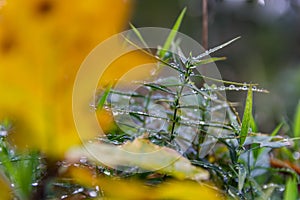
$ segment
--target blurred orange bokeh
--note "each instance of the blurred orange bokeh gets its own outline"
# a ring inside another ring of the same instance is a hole
[[[19,147],[27,147],[39,149],[53,157],[61,158],[70,146],[81,143],[75,129],[72,114],[72,90],[74,79],[82,61],[95,46],[110,36],[123,30],[127,26],[132,6],[132,1],[116,0],[75,0],[71,1],[51,0],[39,0],[17,1],[9,0],[0,11],[0,89],[1,93],[0,104],[0,120],[7,118],[13,122],[13,128],[10,136],[13,142]],[[113,64],[102,80],[103,84],[118,78],[129,69],[144,62],[144,57],[138,54],[130,55]],[[104,126],[112,121],[108,113],[100,112],[104,115],[100,124]],[[150,59],[145,59],[146,64]],[[118,73],[115,73],[117,67]]]

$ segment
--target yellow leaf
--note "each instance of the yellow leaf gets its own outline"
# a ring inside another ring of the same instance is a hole
[[[1,95],[0,102],[0,121],[7,117],[13,121],[14,127],[13,132],[9,137],[20,147],[28,147],[37,148],[54,157],[61,157],[70,146],[81,143],[74,125],[72,114],[72,87],[78,69],[83,60],[96,45],[110,36],[119,32],[127,25],[132,1],[116,0],[75,0],[71,1],[51,0],[31,0],[21,1],[9,0],[0,11],[0,88]]]
[[[79,147],[70,150],[67,154],[67,159],[74,161],[78,160],[82,157],[86,157],[103,165],[111,167],[126,166],[130,166],[132,167],[137,166],[144,170],[155,171],[171,175],[179,179],[207,180],[209,177],[209,173],[205,170],[199,167],[193,166],[188,159],[184,158],[184,157],[174,150],[169,148],[156,145],[145,139],[138,138],[133,141],[118,146],[101,143],[91,143],[85,144],[84,148]]]

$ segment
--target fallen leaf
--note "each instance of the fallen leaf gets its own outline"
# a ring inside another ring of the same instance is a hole
[[[82,157],[86,157],[91,160],[103,165],[116,168],[121,167],[138,167],[142,169],[142,170],[155,171],[162,173],[171,175],[179,179],[206,180],[209,178],[209,173],[205,170],[199,167],[193,166],[188,159],[185,158],[175,150],[169,148],[156,145],[145,139],[137,138],[131,142],[130,141],[118,146],[109,144],[99,143],[88,143],[81,147],[71,149],[66,155],[67,159],[73,162],[80,159]]]

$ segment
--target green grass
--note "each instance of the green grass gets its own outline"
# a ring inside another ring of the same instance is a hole
[[[76,163],[73,167],[87,167],[95,170],[93,176],[107,177],[126,180],[132,178],[144,181],[147,187],[157,186],[169,180],[180,179],[183,173],[187,177],[191,174],[190,181],[199,181],[196,176],[199,169],[210,173],[209,182],[214,184],[230,199],[278,199],[293,200],[298,198],[298,190],[299,176],[293,167],[289,167],[287,163],[300,164],[292,157],[298,150],[296,145],[291,145],[295,138],[300,136],[300,102],[295,113],[293,132],[294,139],[278,133],[285,131],[283,122],[277,126],[272,133],[265,134],[261,133],[253,116],[253,93],[259,91],[263,93],[268,91],[253,89],[257,84],[220,80],[195,73],[195,69],[212,62],[224,60],[224,57],[216,58],[207,56],[239,39],[239,37],[218,46],[196,56],[182,57],[183,55],[170,52],[170,49],[180,52],[180,45],[174,42],[174,39],[183,19],[186,9],[182,10],[162,48],[158,50],[156,55],[150,55],[151,51],[143,50],[147,54],[155,57],[161,68],[166,68],[172,71],[174,75],[157,80],[140,83],[138,91],[119,91],[110,85],[99,95],[96,104],[96,109],[108,108],[114,114],[130,116],[131,122],[123,118],[115,118],[117,124],[123,128],[105,133],[107,137],[95,139],[98,145],[100,141],[104,143],[103,148],[95,147],[97,155],[110,149],[110,154],[105,154],[108,159],[113,155],[119,155],[119,165],[128,165],[125,171],[113,169],[91,161]],[[37,152],[31,150],[21,151],[11,143],[6,135],[0,137],[0,169],[14,187],[12,187],[13,196],[22,200],[32,199],[39,190],[31,184],[36,183],[44,193],[44,198],[59,199],[66,196],[79,193],[86,195],[87,199],[93,197],[88,195],[92,188],[73,182],[74,180],[61,177],[56,173],[51,174],[46,172],[50,171],[52,166],[48,166],[48,171],[43,168],[43,156]],[[132,145],[131,141],[142,141],[141,149],[164,147],[170,157],[178,156],[184,165],[176,165],[181,162],[176,162],[168,168],[155,171],[153,167],[168,162],[159,154],[160,161],[154,160],[144,163],[132,156],[122,157],[123,154],[114,154],[114,145],[140,147]],[[242,122],[232,102],[227,101],[221,92],[231,92],[233,87],[243,95],[247,92],[243,114]],[[137,29],[131,24],[132,29],[146,48],[147,43]],[[278,167],[270,165],[271,155],[284,163]],[[12,125],[7,120],[0,125],[0,130],[8,131]],[[218,121],[218,117],[222,114],[220,107],[226,111],[225,121]],[[194,82],[200,78],[210,80],[212,84]],[[61,159],[60,171],[66,170],[71,165],[65,165]],[[98,188],[97,198],[105,197],[105,192]],[[130,106],[122,106],[122,100],[130,98]],[[148,172],[140,171],[144,166],[148,168]],[[190,146],[186,148],[181,144],[187,142]],[[129,40],[125,39],[131,45],[135,45]],[[109,98],[114,94],[116,98]],[[216,145],[209,145],[215,141]],[[155,109],[155,104],[160,109]],[[218,86],[221,82],[224,86]],[[113,186],[114,192],[118,192]]]

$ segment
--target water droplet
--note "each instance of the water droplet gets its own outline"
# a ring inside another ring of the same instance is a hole
[[[234,90],[235,88],[235,86],[233,85],[231,85],[227,88],[230,90]]]
[[[84,191],[84,188],[79,188],[72,193],[75,194],[80,193]]]
[[[81,157],[79,161],[84,164],[85,163],[87,162],[87,158],[86,157],[82,157],[82,159]]]
[[[64,199],[68,197],[68,195],[65,195],[61,196],[61,199]]]
[[[13,188],[16,186],[12,183],[11,186]]]
[[[3,136],[7,136],[7,131],[5,130],[0,130],[0,136],[5,137]]]
[[[104,174],[109,176],[110,174],[111,176],[111,172],[106,170],[106,171],[103,172]]]
[[[285,188],[284,187],[280,187],[279,186],[278,191],[281,192],[285,191]]]
[[[89,194],[90,197],[97,197],[97,195],[98,195],[96,191],[90,191]]]
[[[116,116],[120,113],[117,111],[113,110],[112,112],[114,116]]]
[[[256,86],[252,86],[252,90],[255,91],[257,90],[257,87]]]
[[[266,189],[270,186],[266,185],[262,185],[264,186],[261,188]]]
[[[219,90],[223,91],[227,88],[225,86],[221,86],[220,85]]]
[[[38,185],[37,181],[36,183],[32,183],[32,186],[38,186]]]

